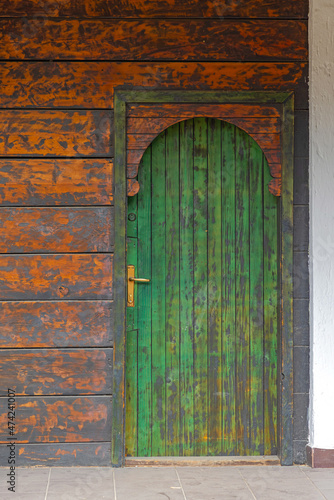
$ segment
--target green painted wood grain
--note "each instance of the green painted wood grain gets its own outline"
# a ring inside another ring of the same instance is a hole
[[[193,149],[194,127],[193,120],[188,120],[180,123],[180,387],[181,409],[180,419],[181,431],[181,456],[190,456],[194,454],[193,446],[194,442],[194,369],[193,346],[194,337],[193,322],[194,276],[193,233],[193,184],[194,180],[193,165]]]
[[[151,283],[135,284],[137,291],[138,327],[138,452],[139,456],[151,456],[152,445],[151,422],[152,401],[151,392],[152,387],[151,380],[152,365],[151,364],[151,351],[152,347],[151,340],[152,319],[151,314]],[[138,195],[138,267],[136,270],[136,276],[151,279],[151,163],[152,151],[150,146],[144,156],[142,162],[142,167],[139,172],[140,189]]]
[[[165,248],[166,270],[166,382],[166,455],[178,456],[180,452],[180,384],[179,375],[180,365],[179,358],[180,342],[179,319],[179,297],[180,285],[179,280],[180,276],[179,253],[180,249],[179,232],[179,123],[166,130],[166,244]]]
[[[271,178],[267,164],[263,181],[263,152],[246,133],[230,124],[211,119],[198,118],[173,125],[158,137],[144,155],[139,177],[141,187],[138,197],[138,238],[141,255],[138,261],[137,275],[149,277],[152,264],[152,282],[149,287],[136,285],[138,292],[138,451],[138,456],[245,455],[254,455],[275,452],[277,425],[277,319],[278,241],[273,234],[278,215],[277,199],[269,193],[267,184]],[[130,441],[128,447],[134,454],[134,444]],[[139,331],[145,326],[147,333]]]
[[[207,259],[208,255],[207,242],[207,187],[208,183],[207,160],[207,121],[196,117],[194,123],[194,291],[195,295],[194,306],[194,416],[195,424],[194,455],[207,455],[208,423],[207,378],[208,374],[207,363],[208,338],[207,323],[208,319],[207,308],[208,303],[207,286],[208,279],[207,272]]]
[[[208,455],[215,456],[221,454],[222,438],[222,307],[221,294],[222,272],[222,152],[221,144],[222,140],[222,128],[220,120],[208,119],[208,150],[207,154],[208,170],[208,191],[207,195],[208,205],[208,260],[207,264],[208,268],[208,378]]]
[[[132,197],[128,197],[128,209],[127,214],[128,212],[127,227],[127,237],[137,238],[138,232],[137,206],[138,197],[136,196],[130,196]],[[129,214],[135,214],[134,215],[136,220],[133,220],[134,217]]]
[[[240,456],[249,454],[250,422],[250,402],[249,397],[250,391],[249,368],[249,230],[249,137],[238,128],[236,131],[236,249],[235,253],[236,259],[236,302],[235,306],[236,310],[235,316],[236,330],[236,370],[237,374],[236,395],[237,452]]]
[[[249,355],[250,385],[250,448],[254,454],[258,454],[262,455],[264,451],[263,426],[264,422],[263,409],[263,318],[264,311],[263,300],[263,153],[256,143],[250,138],[249,145],[249,177],[250,199],[250,287],[249,305],[250,349]]]
[[[137,456],[138,450],[138,414],[137,410],[138,394],[138,355],[137,307],[127,307],[127,323],[126,346],[126,375],[125,373],[126,401],[125,432],[125,454],[128,456]],[[127,238],[127,265],[134,265],[137,270],[137,238]],[[135,287],[134,301],[137,305],[137,290]]]
[[[137,337],[138,333],[137,330],[127,332],[126,349],[126,410],[125,425],[126,447],[125,452],[126,456],[138,456],[138,417],[137,409],[138,397],[137,399],[138,391],[138,377],[137,379],[138,361],[137,353],[138,345]]]
[[[166,284],[165,247],[166,195],[165,188],[166,164],[166,148],[165,131],[154,140],[152,147],[152,251],[152,347],[152,456],[166,456],[166,419],[165,414],[166,410],[165,401],[166,396],[165,357],[166,334],[165,329],[165,302],[166,294],[165,290]]]
[[[223,427],[222,438],[222,455],[237,455],[236,415],[236,337],[235,314],[236,266],[235,258],[236,246],[236,237],[235,228],[236,218],[235,214],[236,152],[236,127],[228,123],[222,123],[222,286],[222,383],[223,387],[222,402],[222,423]]]
[[[264,434],[264,454],[272,454],[277,452],[277,367],[278,313],[279,307],[278,284],[278,207],[279,199],[274,196],[269,192],[268,187],[271,178],[267,161],[264,158]]]

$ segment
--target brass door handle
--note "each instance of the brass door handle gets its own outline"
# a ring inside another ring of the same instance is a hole
[[[127,265],[127,306],[130,307],[134,307],[134,286],[135,282],[142,283],[147,283],[151,281],[150,279],[142,278],[136,278],[135,275],[135,266],[131,265]]]

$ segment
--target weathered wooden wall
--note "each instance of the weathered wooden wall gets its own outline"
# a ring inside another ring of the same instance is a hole
[[[113,91],[116,86],[181,89],[260,90],[293,90],[296,97],[296,176],[307,179],[307,0],[194,0],[114,1],[102,0],[66,1],[13,0],[0,5],[0,131],[0,316],[1,330],[0,373],[3,381],[0,402],[0,455],[3,466],[7,460],[6,440],[8,436],[6,402],[7,386],[17,391],[16,427],[20,464],[78,465],[110,464],[112,358],[113,338],[112,285],[113,239]],[[304,420],[299,418],[300,425],[296,432],[295,458],[303,462],[301,447],[307,438]],[[301,286],[297,291],[298,311],[305,310],[307,281],[304,271]],[[297,262],[302,268],[305,260],[305,244],[297,248]],[[305,204],[299,186],[296,199],[300,214]]]

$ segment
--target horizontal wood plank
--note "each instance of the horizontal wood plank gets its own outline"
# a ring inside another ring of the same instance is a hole
[[[259,144],[263,149],[273,149],[278,150],[280,147],[280,133],[266,133],[266,131],[263,133],[257,133],[259,128],[255,127],[254,131],[249,131],[249,133]],[[142,149],[146,150],[146,149],[156,136],[159,132],[154,132],[154,127],[153,125],[151,133],[141,134],[143,133],[131,134],[127,135],[127,147],[129,150]]]
[[[47,467],[87,466],[111,466],[111,446],[109,441],[105,443],[77,443],[73,444],[69,443],[49,444],[17,444],[16,449],[17,459],[16,466],[34,466],[38,465]],[[0,445],[0,465],[8,467],[8,449],[7,445]],[[93,496],[96,494],[96,489],[91,489]],[[102,474],[106,474],[106,472],[101,472]],[[110,473],[109,469],[105,470]]]
[[[308,60],[308,46],[307,21],[275,20],[238,21],[220,19],[200,20],[86,20],[46,19],[41,23],[30,26],[24,18],[0,19],[0,59],[59,59],[94,60],[198,60],[254,61],[277,60],[283,61],[294,60]],[[29,34],[32,28],[34,36]]]
[[[211,117],[224,116],[224,118],[261,118],[272,119],[280,117],[280,112],[277,105],[268,106],[266,105],[256,105],[238,104],[237,108],[234,104],[203,104],[195,103],[196,116]],[[179,118],[181,115],[183,119],[193,118],[194,114],[191,105],[183,103],[173,104],[175,103],[164,103],[160,105],[156,104],[154,106],[147,104],[136,103],[127,106],[127,122],[128,130],[134,118],[151,119],[161,119],[173,117]]]
[[[15,412],[15,435],[17,443],[35,443],[82,442],[105,442],[110,439],[111,431],[111,396],[69,397],[62,398],[58,397],[17,397]],[[8,443],[8,398],[0,398],[0,443]]]
[[[113,326],[112,303],[108,301],[26,302],[0,302],[0,346],[4,348],[86,347],[113,346]]]
[[[42,159],[10,160],[0,158],[0,205],[5,206],[19,205],[23,206],[48,205],[52,206],[63,205],[110,205],[113,200],[112,172],[113,166],[112,160],[60,159],[56,160]]]
[[[75,111],[45,110],[8,110],[0,112],[0,156],[59,156],[70,157],[93,156],[112,156],[111,150],[113,119],[111,111]]]
[[[84,107],[113,108],[113,88],[119,85],[127,85],[174,89],[186,88],[201,90],[292,90],[299,86],[307,96],[307,63],[278,63],[266,62],[256,63],[178,62],[154,63],[126,62],[0,62],[0,78],[2,83],[0,97],[0,107],[71,107],[80,108]],[[24,92],[20,91],[24,85]]]
[[[31,16],[38,15],[38,21],[43,20],[43,16],[58,17],[72,16],[77,17],[115,17],[119,18],[134,17],[183,17],[187,18],[208,17],[244,17],[262,17],[306,18],[308,11],[308,0],[261,0],[240,0],[233,2],[228,1],[190,0],[181,2],[177,0],[157,0],[150,2],[143,0],[97,0],[93,2],[89,0],[77,1],[59,0],[55,2],[42,2],[38,0],[11,0],[11,2],[1,2],[0,16],[12,17],[17,16]]]
[[[60,395],[111,394],[112,370],[112,349],[70,349],[26,350],[22,349],[16,350],[5,349],[0,351],[0,376],[2,383],[0,390],[0,396],[6,396],[8,388],[15,391],[16,395]]]
[[[40,253],[105,252],[111,252],[114,241],[114,226],[113,207],[72,208],[0,208],[0,253]]]
[[[202,112],[198,112],[197,107],[194,106],[195,112],[188,111],[189,117],[198,116],[220,118],[250,132],[255,133],[260,130],[268,133],[272,133],[276,134],[280,133],[281,127],[281,122],[280,118],[273,117],[263,118],[251,117],[226,116],[223,110],[220,110],[218,106],[211,109],[207,105],[207,110]],[[141,134],[156,133],[157,135],[170,126],[180,121],[189,118],[184,116],[182,110],[180,110],[178,117],[151,117],[147,118],[135,117],[127,119],[127,134]]]
[[[113,256],[109,254],[60,254],[56,255],[18,255],[14,256],[0,255],[0,300],[32,300],[87,299],[112,299],[112,264]]]

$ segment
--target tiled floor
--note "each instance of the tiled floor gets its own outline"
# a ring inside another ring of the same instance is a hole
[[[309,500],[334,500],[334,469],[312,469],[305,467],[288,467],[270,466],[266,467],[246,466],[244,467],[221,467],[193,468],[187,467],[169,468],[129,468],[121,469],[99,468],[23,468],[17,470],[16,493],[8,492],[6,485],[8,469],[0,468],[0,500],[98,500],[102,499],[115,500],[274,500],[292,500],[296,499]]]

